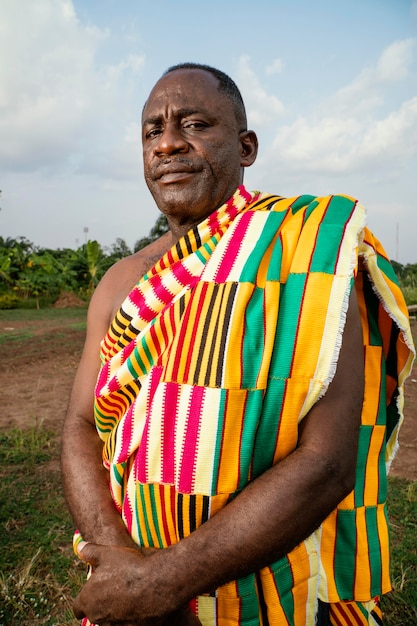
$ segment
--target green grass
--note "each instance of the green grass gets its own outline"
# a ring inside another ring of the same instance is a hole
[[[58,443],[56,434],[45,430],[39,424],[27,430],[14,429],[0,432],[0,584],[0,625],[5,626],[37,624],[53,625],[76,624],[71,609],[71,598],[80,586],[85,569],[73,555],[71,543],[72,523],[64,503],[58,461]]]
[[[0,345],[7,343],[11,343],[29,339],[34,336],[35,330],[36,322],[62,322],[62,328],[78,331],[86,331],[86,308],[62,309],[48,309],[39,309],[41,310],[27,309],[0,310]],[[29,325],[17,328],[12,327],[14,323],[21,324],[27,322]],[[55,332],[55,337],[59,334]]]
[[[383,598],[382,605],[385,616],[385,626],[415,626],[417,622],[417,482],[411,482],[396,478],[390,478],[388,496],[391,529],[392,571],[393,591]]]
[[[0,321],[13,319],[20,322],[22,321],[53,320],[64,319],[66,320],[76,318],[85,318],[86,312],[86,308],[69,308],[63,309],[45,308],[40,310],[32,309],[24,309],[0,310]]]

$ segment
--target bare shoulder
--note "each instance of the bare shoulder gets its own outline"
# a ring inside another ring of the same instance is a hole
[[[133,287],[138,281],[170,248],[172,244],[172,236],[170,231],[144,248],[133,254],[122,259],[110,267],[100,282],[94,295],[94,299],[99,307],[107,309],[108,316],[110,321],[122,303]]]

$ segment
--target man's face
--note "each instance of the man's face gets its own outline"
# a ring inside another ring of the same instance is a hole
[[[203,70],[185,69],[173,71],[159,80],[151,92],[143,112],[142,121],[142,137],[145,180],[160,210],[179,224],[196,224],[228,200],[242,180],[242,168],[252,164],[256,157],[256,136],[250,131],[246,133],[239,127],[232,104],[228,98],[218,90],[218,80],[211,74]]]

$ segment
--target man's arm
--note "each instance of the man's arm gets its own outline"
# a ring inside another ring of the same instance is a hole
[[[94,391],[100,367],[100,342],[104,337],[116,312],[134,285],[172,245],[171,233],[167,233],[160,238],[132,256],[124,258],[109,269],[97,287],[92,297],[87,318],[87,334],[82,356],[75,378],[63,429],[61,457],[62,474],[66,500],[76,526],[86,540],[107,544],[130,546],[136,545],[131,539],[111,498],[109,487],[109,475],[102,463],[102,451],[103,443],[98,436],[93,416]]]
[[[108,471],[103,467],[102,458],[103,443],[99,438],[95,427],[93,413],[94,391],[100,364],[99,354],[101,341],[107,331],[110,320],[112,276],[104,278],[96,290],[91,300],[87,318],[87,335],[80,363],[75,378],[63,429],[61,457],[62,476],[67,503],[75,523],[85,540],[96,541],[107,544],[133,546],[133,543],[110,496]]]
[[[228,505],[184,540],[145,559],[138,560],[135,551],[86,545],[81,552],[82,558],[92,563],[95,571],[75,601],[74,610],[78,617],[85,615],[97,621],[145,620],[171,612],[197,595],[213,590],[220,585],[258,570],[288,553],[314,530],[352,489],[354,484],[358,435],[363,397],[363,340],[356,297],[353,291],[336,374],[325,396],[316,403],[300,426],[299,445],[293,453],[252,482]]]

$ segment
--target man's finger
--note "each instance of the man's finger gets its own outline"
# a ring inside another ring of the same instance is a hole
[[[99,564],[101,546],[83,541],[77,546],[77,553],[80,559],[96,568]]]

